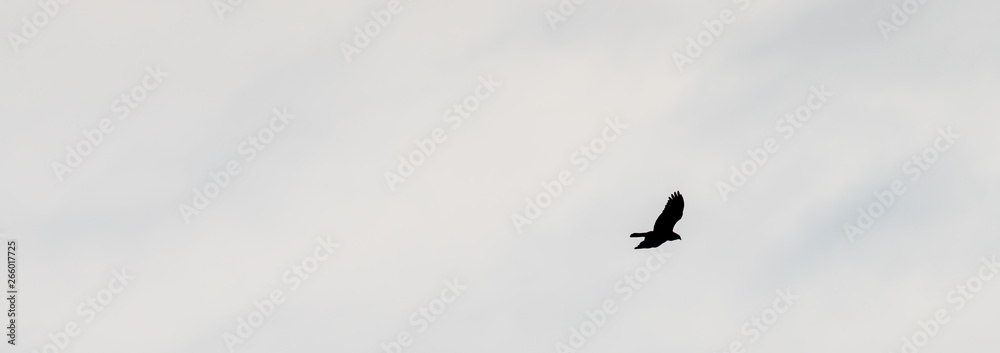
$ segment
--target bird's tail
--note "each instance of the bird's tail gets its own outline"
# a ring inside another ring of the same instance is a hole
[[[645,233],[633,233],[629,236],[632,237],[645,237],[649,235],[653,232],[647,232]]]

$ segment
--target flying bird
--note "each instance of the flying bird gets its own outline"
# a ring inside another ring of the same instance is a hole
[[[681,218],[683,213],[684,203],[683,197],[680,193],[675,191],[668,199],[666,206],[655,222],[653,231],[644,233],[634,233],[629,237],[646,237],[635,249],[655,248],[667,241],[680,240],[681,238],[678,234],[673,231],[674,226]]]

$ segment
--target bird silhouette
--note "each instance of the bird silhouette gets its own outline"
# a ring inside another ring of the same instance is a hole
[[[634,233],[629,237],[645,237],[644,241],[637,245],[635,249],[655,248],[667,241],[680,240],[681,238],[678,234],[673,231],[674,226],[681,218],[683,213],[684,203],[683,197],[679,192],[675,191],[668,199],[666,206],[655,222],[652,231],[644,233]]]

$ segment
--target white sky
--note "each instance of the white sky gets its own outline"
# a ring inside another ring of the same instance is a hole
[[[586,1],[553,31],[544,12],[559,9],[556,1],[443,2],[402,0],[402,11],[348,64],[339,48],[388,1],[245,1],[220,20],[210,0],[149,3],[99,0],[69,2],[15,52],[10,40],[41,7],[37,1],[0,3],[0,134],[0,232],[19,241],[18,343],[14,352],[40,351],[70,321],[82,330],[61,352],[228,352],[222,337],[275,288],[288,298],[235,351],[375,352],[405,329],[414,341],[402,352],[550,352],[609,298],[619,308],[579,352],[723,352],[736,340],[750,352],[900,352],[901,336],[910,337],[941,308],[952,318],[920,351],[990,351],[1000,324],[1000,281],[990,281],[959,311],[948,293],[977,274],[984,257],[1000,254],[998,104],[1000,3],[985,1],[927,2],[886,40],[878,28],[902,1],[825,1],[755,0],[741,11],[739,1]],[[649,231],[668,195],[677,189],[685,195],[685,215],[675,229],[684,239],[660,247],[673,257],[627,302],[615,285],[643,265],[652,252],[635,250],[629,233]],[[177,209],[231,160],[239,161],[242,172],[188,225]],[[390,192],[383,175],[437,127],[449,136],[406,181]],[[108,116],[117,128],[61,183],[50,166]],[[782,147],[725,202],[715,186],[768,138],[775,138]],[[853,245],[842,229],[898,178],[908,189]],[[519,235],[510,219],[563,170],[572,170],[574,181]],[[726,8],[737,18],[680,73],[672,57]],[[285,107],[296,119],[249,163],[236,146],[270,122],[272,109]],[[606,118],[618,116],[628,128],[583,172],[569,160],[576,149],[601,134]],[[341,247],[293,292],[281,274],[313,253],[318,237],[330,235]],[[503,84],[456,130],[441,117],[489,75]],[[775,129],[775,121],[808,101],[813,85],[835,93],[789,140]],[[789,288],[800,298],[754,343],[741,330],[742,325],[772,306],[777,290]],[[141,82],[149,66],[170,73],[125,120],[114,119],[113,102]],[[410,324],[410,314],[435,300],[453,277],[468,287],[425,332]],[[934,144],[939,127],[962,135],[916,182],[903,172],[904,163]],[[76,307],[99,293],[120,267],[137,277],[90,323]]]

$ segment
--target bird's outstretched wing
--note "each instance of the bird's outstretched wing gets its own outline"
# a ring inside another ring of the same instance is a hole
[[[663,211],[656,221],[654,225],[653,231],[658,233],[662,232],[666,234],[673,232],[673,227],[681,218],[683,213],[684,203],[683,198],[679,192],[675,192],[670,196],[666,205]]]

